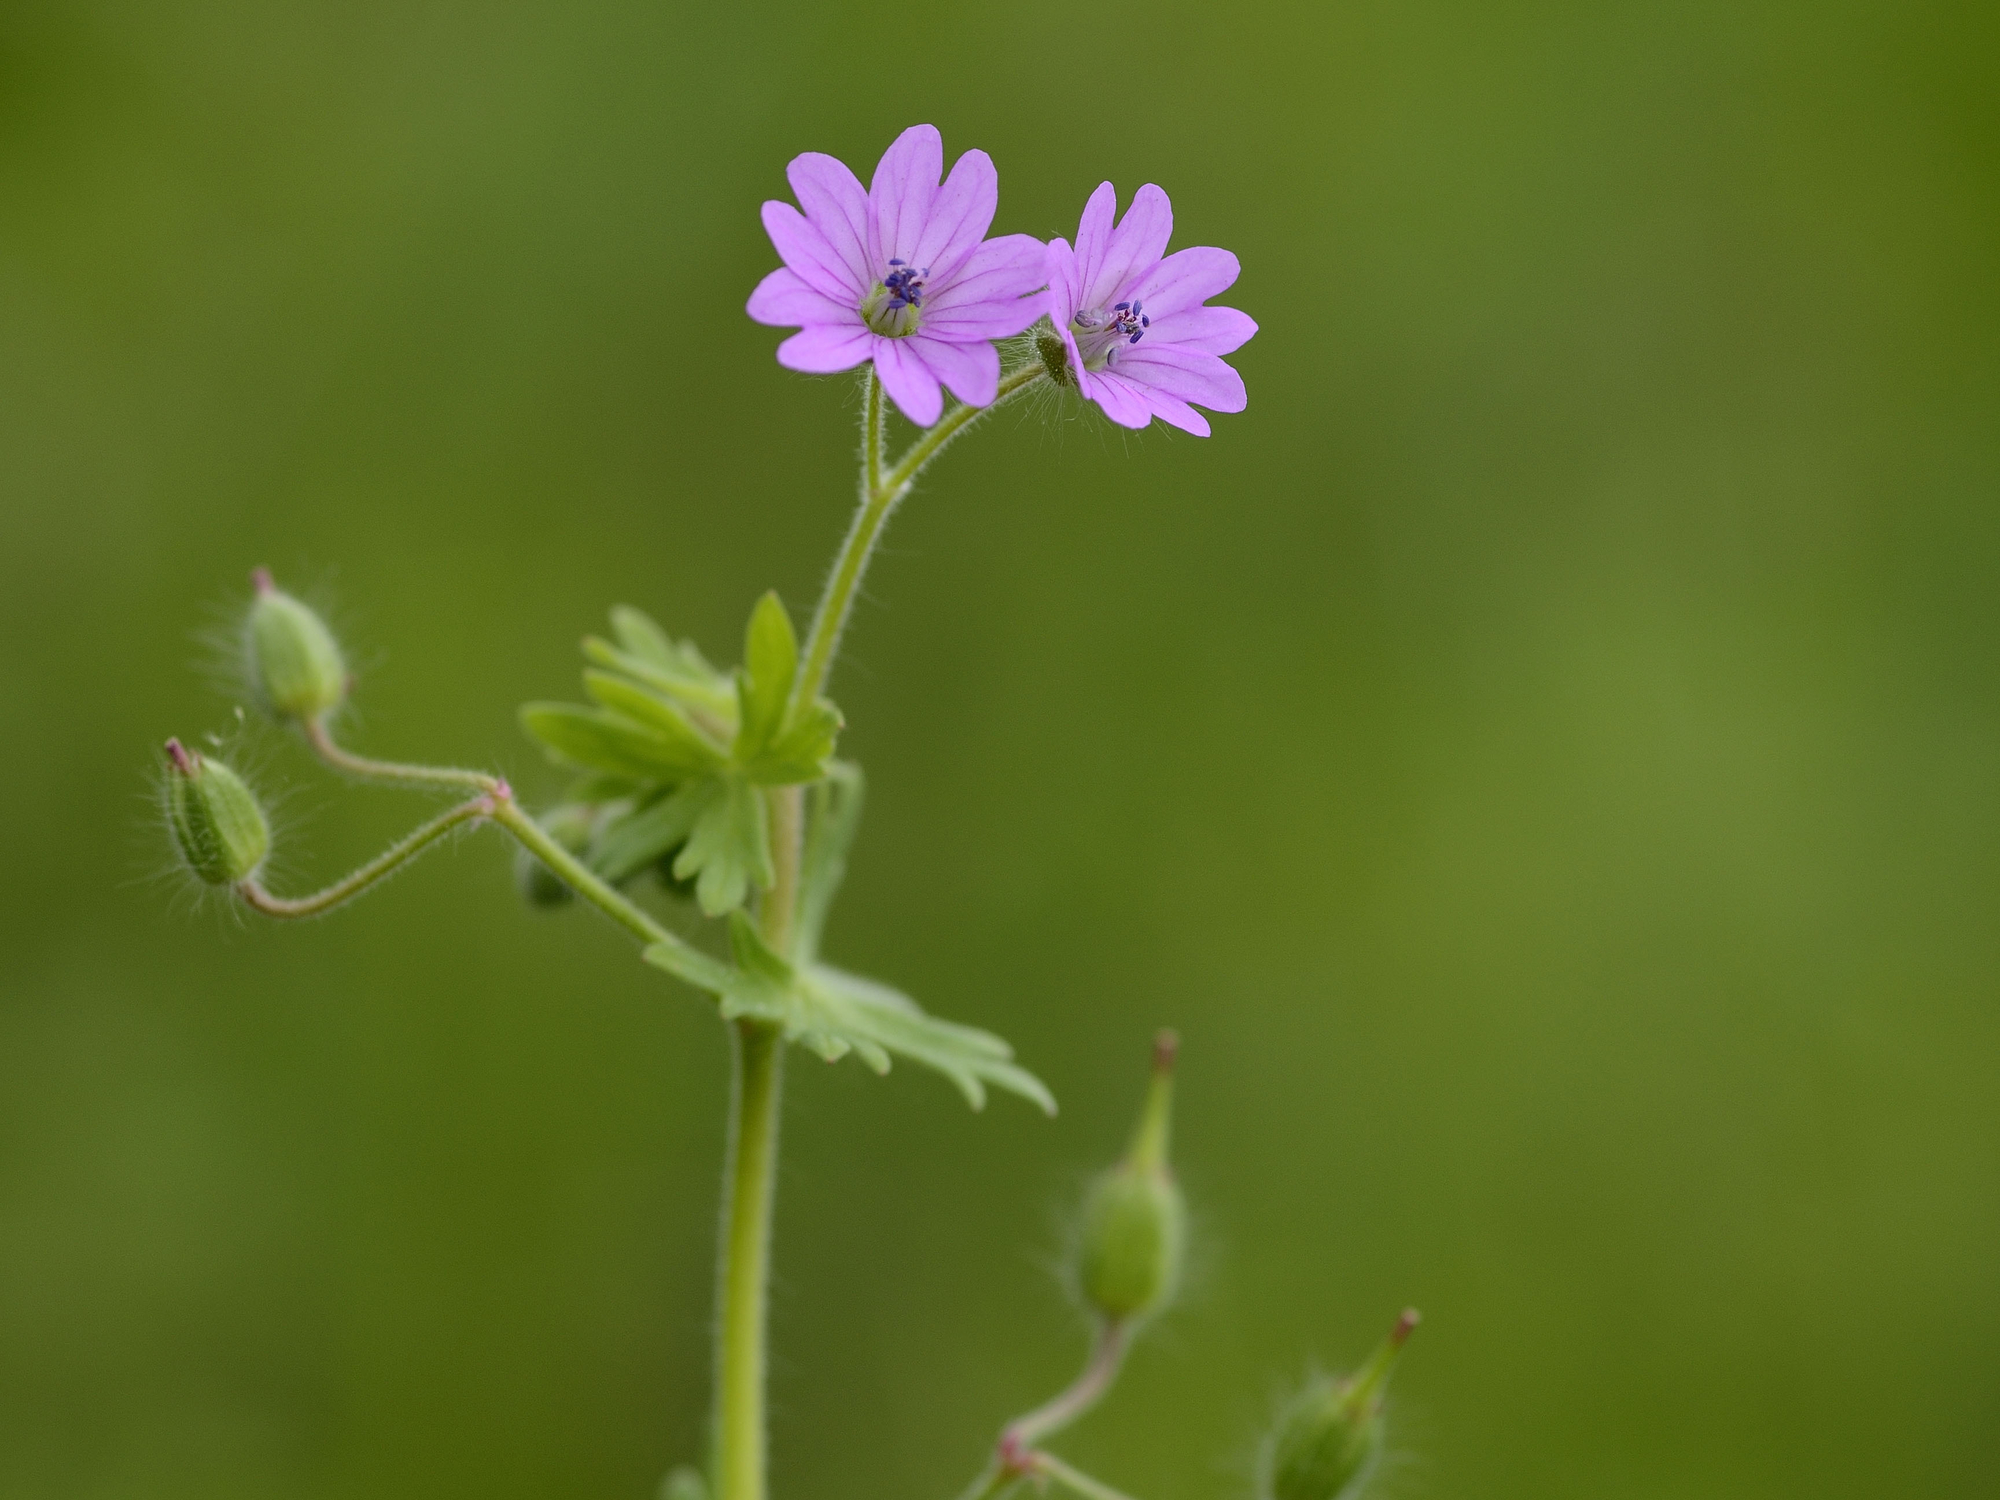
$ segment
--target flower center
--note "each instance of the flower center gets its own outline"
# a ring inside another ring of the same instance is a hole
[[[887,273],[859,308],[864,320],[873,332],[888,337],[904,337],[916,331],[920,321],[920,313],[929,267],[916,268],[899,259],[890,259]]]
[[[1106,309],[1079,311],[1072,320],[1079,351],[1087,369],[1098,370],[1111,363],[1119,344],[1130,346],[1139,342],[1150,325],[1150,317],[1143,312],[1143,304],[1138,301],[1121,301]]]

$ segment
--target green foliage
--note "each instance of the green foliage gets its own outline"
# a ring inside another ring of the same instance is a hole
[[[907,996],[889,987],[815,962],[794,965],[769,949],[746,916],[737,911],[729,919],[733,965],[678,946],[659,945],[645,950],[645,960],[718,997],[724,1018],[752,1017],[778,1027],[785,1036],[832,1062],[852,1053],[878,1073],[887,1073],[893,1054],[945,1074],[975,1109],[984,1108],[987,1084],[1021,1095],[1053,1114],[1056,1102],[1041,1081],[1012,1062],[1012,1050],[1004,1040],[987,1032],[933,1018]]]
[[[762,787],[809,784],[826,775],[841,724],[839,713],[827,702],[793,703],[799,651],[792,623],[777,595],[768,593],[756,603],[746,633],[743,667],[731,679],[715,670],[692,644],[675,641],[649,617],[626,605],[611,611],[613,640],[587,638],[584,687],[594,706],[541,703],[524,706],[521,721],[553,759],[591,774],[570,792],[578,800],[623,804],[610,812],[588,854],[592,867],[606,878],[622,882],[664,858],[676,880],[691,881],[701,909],[712,917],[738,908],[775,879]]]
[[[515,859],[516,879],[524,899],[532,906],[550,908],[568,905],[575,895],[569,884],[526,847],[519,847]],[[566,802],[538,815],[536,820],[557,843],[573,854],[582,854],[590,844],[595,814],[590,807]]]

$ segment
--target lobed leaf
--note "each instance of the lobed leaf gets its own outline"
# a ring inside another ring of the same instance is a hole
[[[520,719],[527,732],[542,743],[553,758],[577,768],[648,783],[676,783],[714,769],[713,753],[705,754],[686,740],[671,738],[657,729],[613,713],[564,704],[531,703],[521,708]]]
[[[754,608],[746,632],[744,667],[738,679],[739,725],[735,754],[739,764],[751,766],[783,731],[798,660],[798,643],[788,615],[774,591],[765,593]]]
[[[585,691],[602,706],[636,722],[681,747],[694,773],[718,770],[726,759],[723,750],[691,723],[685,714],[672,700],[629,679],[596,669],[584,672]]]
[[[723,789],[717,778],[704,778],[687,782],[673,792],[608,821],[598,832],[589,850],[589,863],[598,874],[612,883],[623,881],[684,844],[703,811]]]
[[[719,792],[699,812],[673,870],[678,879],[696,879],[696,901],[707,916],[718,916],[742,906],[752,885],[767,890],[776,879],[769,846],[768,821],[763,793],[743,779],[733,775],[714,780]]]
[[[747,916],[738,911],[731,916],[731,940],[736,962],[729,965],[679,945],[658,945],[644,951],[645,960],[718,997],[724,1018],[751,1017],[779,1028],[786,1038],[833,1062],[852,1052],[878,1073],[888,1072],[893,1054],[933,1069],[952,1081],[974,1109],[983,1108],[988,1085],[1021,1095],[1053,1115],[1057,1104],[1043,1083],[1013,1062],[1009,1044],[990,1033],[931,1017],[907,996],[887,986],[817,963],[793,966],[766,946]]]

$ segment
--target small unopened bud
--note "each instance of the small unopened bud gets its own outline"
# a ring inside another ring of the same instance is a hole
[[[1155,1042],[1152,1082],[1133,1141],[1125,1159],[1094,1182],[1085,1205],[1079,1272],[1080,1289],[1089,1305],[1106,1319],[1116,1324],[1143,1318],[1159,1310],[1173,1295],[1179,1276],[1185,1233],[1185,1209],[1169,1165],[1172,1070],[1178,1043],[1172,1032],[1162,1032]]]
[[[1072,385],[1076,382],[1069,366],[1067,344],[1057,333],[1045,332],[1038,335],[1035,340],[1036,352],[1051,380],[1058,386]]]
[[[268,571],[259,567],[252,575],[256,596],[244,623],[245,649],[251,683],[261,701],[275,716],[313,722],[339,706],[347,694],[348,671],[336,639],[318,615],[300,600],[276,587]]]
[[[560,907],[574,898],[571,886],[523,846],[517,851],[515,868],[517,881],[523,897],[530,905],[546,908]],[[543,813],[536,819],[553,840],[570,853],[580,855],[588,848],[592,832],[592,814],[590,808],[577,804],[562,804]]]
[[[1388,1377],[1398,1353],[1420,1319],[1415,1309],[1405,1310],[1393,1331],[1361,1370],[1346,1378],[1316,1378],[1285,1407],[1265,1447],[1259,1485],[1259,1500],[1352,1500],[1361,1494],[1380,1457],[1383,1441],[1383,1397]]]
[[[186,866],[207,885],[232,885],[252,875],[268,853],[270,839],[268,823],[252,791],[228,765],[190,751],[174,738],[165,742],[169,764],[165,784],[165,807],[177,846]]]

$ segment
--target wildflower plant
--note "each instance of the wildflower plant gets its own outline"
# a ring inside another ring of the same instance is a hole
[[[859,501],[802,642],[783,602],[768,592],[750,610],[739,664],[724,669],[629,605],[610,610],[608,634],[584,639],[583,702],[529,702],[519,716],[527,734],[571,779],[559,802],[530,812],[503,776],[484,770],[378,760],[348,749],[338,731],[353,685],[341,646],[317,614],[257,569],[241,632],[248,692],[338,774],[453,799],[373,859],[320,891],[288,897],[265,884],[271,829],[251,787],[223,761],[168,739],[162,787],[166,821],[188,873],[269,918],[315,917],[347,903],[453,833],[491,824],[516,840],[520,890],[533,905],[590,904],[636,941],[642,962],[712,1005],[732,1038],[733,1077],[719,1247],[711,1441],[705,1464],[675,1469],[661,1489],[672,1500],[764,1500],[766,1489],[766,1308],[784,1059],[791,1046],[886,1073],[897,1059],[942,1073],[976,1110],[998,1089],[1054,1114],[1056,1100],[996,1034],[932,1015],[896,988],[829,963],[823,941],[864,805],[862,770],[837,756],[843,717],[826,692],[845,623],[886,520],[952,439],[1038,385],[1074,390],[1127,428],[1158,420],[1203,437],[1211,430],[1198,410],[1242,411],[1243,380],[1224,360],[1257,331],[1247,314],[1208,304],[1237,279],[1236,257],[1205,246],[1167,254],[1172,210],[1161,188],[1142,186],[1120,220],[1110,182],[1090,196],[1074,243],[988,233],[998,208],[998,174],[985,152],[967,151],[945,175],[940,133],[919,124],[891,144],[866,187],[837,159],[807,152],[787,170],[798,203],[766,202],[762,218],[781,260],[748,299],[753,320],[796,329],[776,350],[781,365],[815,374],[862,370]],[[1128,1153],[1089,1188],[1072,1278],[1093,1325],[1092,1353],[1073,1385],[1004,1426],[964,1500],[994,1500],[1023,1484],[1118,1500],[1119,1492],[1061,1459],[1046,1444],[1107,1395],[1135,1338],[1169,1305],[1179,1280],[1186,1215],[1169,1160],[1174,1034],[1155,1040],[1152,1082]],[[1378,1354],[1353,1377],[1311,1381],[1284,1410],[1265,1446],[1257,1500],[1354,1500],[1368,1483],[1382,1447],[1382,1387],[1416,1316],[1406,1312]],[[891,404],[921,430],[898,456],[886,451]]]

